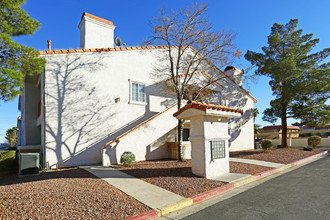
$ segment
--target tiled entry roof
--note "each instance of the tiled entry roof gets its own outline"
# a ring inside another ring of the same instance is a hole
[[[219,110],[217,111],[233,112],[243,114],[243,111],[241,110],[234,109],[226,107],[227,106],[222,106],[218,105],[210,104],[194,101],[189,100],[185,106],[181,108],[176,112],[172,115],[175,117],[179,115],[181,113],[190,108],[194,108],[199,110],[206,111],[206,109]]]

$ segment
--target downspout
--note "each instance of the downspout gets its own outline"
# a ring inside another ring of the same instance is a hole
[[[46,166],[46,145],[45,147],[46,141],[46,125],[45,108],[46,104],[45,106],[45,89],[46,89],[45,84],[45,72],[46,72],[44,69],[43,74],[43,79],[41,83],[42,83],[43,87],[42,95],[43,95],[42,103],[43,115],[43,120],[42,124],[43,130],[43,141],[42,145],[43,151],[43,167],[45,170]]]

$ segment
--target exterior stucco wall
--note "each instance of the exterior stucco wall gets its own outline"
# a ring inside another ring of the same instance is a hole
[[[128,51],[93,52],[45,55],[47,62],[45,72],[45,98],[44,102],[45,108],[44,129],[45,127],[45,161],[51,167],[66,167],[91,164],[99,164],[102,160],[102,153],[101,148],[111,141],[116,140],[119,136],[140,124],[159,112],[163,111],[175,103],[174,94],[169,91],[163,78],[155,77],[155,68],[159,63],[158,50],[132,50]],[[229,146],[231,150],[253,149],[253,100],[226,79],[222,82],[224,85],[223,92],[229,99],[229,107],[245,110],[242,119],[234,119],[229,121],[229,128],[231,137]],[[149,147],[153,149],[153,154],[148,156],[144,145],[141,151],[146,155],[138,155],[143,159],[154,159],[163,158],[167,156],[165,139],[169,138],[173,142],[173,133],[171,129],[162,131],[164,135],[154,142],[151,137]],[[130,101],[130,82],[145,83],[146,103],[134,104]],[[127,150],[131,148],[126,146],[117,150],[115,155],[118,160],[123,149]],[[132,135],[133,139],[146,138],[142,133],[138,136]]]
[[[45,123],[46,161],[52,167],[63,167],[101,163],[101,148],[111,141],[157,113],[164,110],[174,104],[172,97],[166,90],[165,82],[157,82],[157,78],[150,77],[153,71],[153,65],[156,61],[154,51],[118,51],[113,53],[109,52],[64,54],[45,56],[47,60],[45,75]],[[146,99],[146,104],[130,104],[130,81],[145,83]]]
[[[225,88],[222,91],[222,95],[227,99],[229,104],[228,107],[236,109],[243,109],[244,113],[241,118],[237,118],[229,119],[228,129],[229,127],[229,133],[231,137],[229,140],[229,150],[232,151],[246,150],[250,149],[254,149],[254,126],[253,107],[254,103],[251,97],[250,97],[244,92],[238,88],[238,87],[228,80],[224,79],[222,82]]]

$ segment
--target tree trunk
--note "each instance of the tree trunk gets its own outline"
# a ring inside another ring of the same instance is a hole
[[[182,154],[182,136],[183,124],[183,120],[178,120],[178,137],[177,135],[178,139],[178,161],[182,162],[183,161]],[[177,102],[178,100],[177,106],[178,111],[181,107],[181,98],[180,94],[177,94]]]
[[[286,110],[287,112],[287,107],[286,103],[282,103],[281,116],[282,135],[282,146],[283,148],[287,148],[288,147],[287,142],[287,117]]]
[[[181,163],[183,161],[182,154],[182,136],[183,124],[183,120],[178,120],[178,159]]]

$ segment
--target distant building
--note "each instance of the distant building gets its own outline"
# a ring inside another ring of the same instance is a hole
[[[273,139],[282,138],[282,135],[277,133],[281,133],[282,131],[282,126],[280,125],[275,125],[271,126],[266,126],[262,129],[261,133],[274,133],[274,135],[271,134],[267,136],[263,136],[264,139]],[[297,132],[301,129],[297,126],[287,126],[288,133],[289,132]],[[295,134],[291,134],[291,136],[292,138],[299,137],[299,134],[297,133]],[[289,134],[287,136],[289,139]]]

